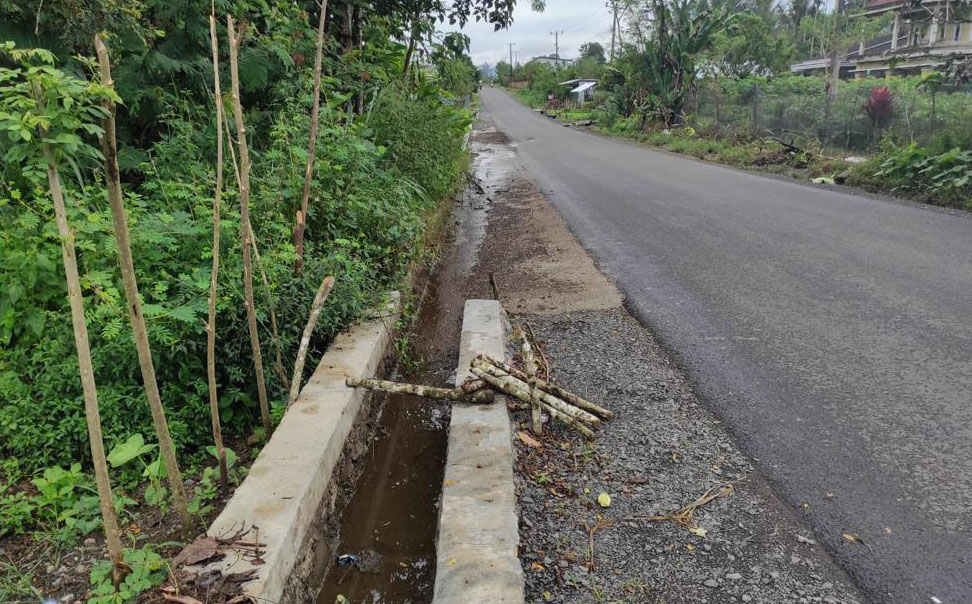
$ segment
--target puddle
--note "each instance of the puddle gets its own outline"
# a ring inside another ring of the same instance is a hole
[[[381,412],[376,435],[354,494],[341,516],[338,555],[351,555],[328,567],[316,604],[334,604],[340,594],[353,604],[429,604],[432,600],[435,571],[435,545],[439,500],[447,448],[449,413],[448,404],[404,395],[388,395]],[[487,225],[491,187],[507,176],[498,157],[513,152],[492,138],[500,135],[479,130],[473,140],[474,170],[483,192],[474,184],[457,199],[450,218],[452,222],[439,264],[428,279],[418,317],[412,331],[413,353],[421,360],[420,369],[397,378],[410,382],[448,386],[454,377],[464,301],[463,283],[476,266]]]

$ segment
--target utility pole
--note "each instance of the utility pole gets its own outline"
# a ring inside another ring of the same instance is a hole
[[[549,33],[555,37],[555,58],[559,60],[560,59],[559,54],[559,35],[564,33],[564,31],[553,31]]]
[[[510,70],[509,85],[512,89],[514,73],[513,52],[513,46],[515,46],[515,43],[507,43],[509,48],[510,64]]]
[[[611,7],[613,12],[612,33],[610,55],[610,62],[613,62],[615,55],[615,39],[618,22],[617,0],[610,0],[606,6]]]

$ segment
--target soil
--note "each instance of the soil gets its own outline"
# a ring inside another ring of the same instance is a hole
[[[549,364],[553,379],[576,393],[611,409],[616,415],[591,442],[559,424],[547,424],[537,448],[517,438],[516,483],[520,508],[520,549],[528,602],[740,602],[845,603],[864,602],[861,594],[819,545],[800,512],[780,502],[739,449],[719,419],[702,403],[676,363],[659,346],[650,332],[628,313],[616,288],[597,268],[511,152],[499,148],[506,141],[488,128],[474,137],[504,160],[494,168],[508,177],[483,187],[492,204],[480,261],[469,281],[468,297],[492,297],[491,273],[503,304],[513,318],[530,327]],[[689,525],[647,518],[677,511],[710,490],[731,486],[730,492],[698,507]],[[529,422],[526,411],[516,413],[517,430],[526,430]],[[605,508],[596,499],[604,492],[612,498]],[[865,543],[848,541],[847,547],[866,547]]]

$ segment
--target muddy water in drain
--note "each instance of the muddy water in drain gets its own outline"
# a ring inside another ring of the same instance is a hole
[[[405,395],[390,395],[384,404],[375,441],[354,494],[342,516],[337,553],[354,555],[356,562],[344,567],[332,563],[324,579],[317,604],[334,604],[339,594],[354,604],[418,604],[431,602],[435,571],[435,538],[447,443],[448,405]],[[423,360],[422,369],[399,378],[416,383],[450,385],[454,375],[464,300],[462,285],[478,261],[478,251],[485,233],[489,191],[505,176],[495,155],[503,153],[503,147],[473,138],[474,170],[487,193],[479,192],[475,186],[461,196],[451,214],[452,225],[437,269],[431,277],[412,334],[413,354]]]

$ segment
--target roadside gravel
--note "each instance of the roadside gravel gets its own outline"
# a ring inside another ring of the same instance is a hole
[[[539,449],[517,439],[517,485],[521,507],[521,556],[527,576],[527,602],[661,602],[844,603],[863,602],[862,597],[816,542],[796,514],[778,501],[735,445],[723,425],[701,406],[691,387],[648,332],[623,309],[571,313],[559,316],[524,316],[543,346],[555,379],[571,390],[612,409],[616,414],[591,443],[558,425],[548,426]],[[645,522],[639,518],[677,511],[711,488],[733,484],[732,493],[699,507],[694,515],[699,535],[671,521]],[[611,496],[610,508],[601,507],[596,500],[603,491]],[[590,550],[591,531],[595,527],[593,557]],[[517,418],[526,426],[526,415]]]

